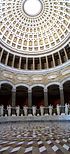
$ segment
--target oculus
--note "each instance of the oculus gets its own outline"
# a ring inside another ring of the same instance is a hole
[[[28,16],[32,16],[33,17],[39,15],[42,9],[42,4],[40,0],[25,0],[23,3],[23,10]]]

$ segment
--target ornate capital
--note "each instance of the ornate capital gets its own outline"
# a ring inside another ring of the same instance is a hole
[[[59,86],[60,90],[63,90],[63,85],[61,85]]]
[[[48,87],[44,88],[44,92],[48,93],[46,92],[48,92],[48,88],[46,88]]]
[[[16,93],[16,89],[14,88],[12,88],[12,93]]]

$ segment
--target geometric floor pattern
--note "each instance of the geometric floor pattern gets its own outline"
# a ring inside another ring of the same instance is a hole
[[[51,122],[53,123],[47,122],[42,122],[34,123],[36,122],[32,122],[30,123],[20,123],[0,124],[0,154],[70,154],[70,123],[68,122]]]

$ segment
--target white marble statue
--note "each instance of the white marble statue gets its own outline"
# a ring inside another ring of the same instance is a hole
[[[50,103],[49,110],[49,114],[52,115],[52,111],[53,107]]]
[[[7,106],[8,116],[11,116],[11,105],[9,105]]]
[[[61,105],[57,104],[57,115],[60,115],[60,106]]]
[[[2,104],[0,107],[0,115],[3,116],[3,111],[4,113],[3,109],[4,111],[4,106]]]
[[[32,111],[34,117],[36,114],[36,106],[32,106]]]
[[[0,117],[1,115],[1,105],[0,107]]]
[[[20,106],[18,106],[20,105],[16,106],[16,113],[18,117],[20,113]]]
[[[44,106],[42,105],[40,107],[40,111],[42,117],[44,114]]]
[[[0,117],[1,115],[1,105],[0,107]]]
[[[66,102],[65,107],[65,114],[68,115],[68,104]]]
[[[24,115],[27,116],[27,112],[28,108],[26,105],[23,107],[24,113]]]

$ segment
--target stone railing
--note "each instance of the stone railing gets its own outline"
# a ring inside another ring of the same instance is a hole
[[[42,106],[41,105],[39,109],[35,106],[30,107],[32,108],[25,106],[24,105],[21,109],[20,106],[17,106],[13,107],[10,105],[5,108],[4,107],[2,104],[0,107],[0,116],[37,116],[52,115],[66,115],[70,114],[70,105],[69,104],[65,104],[65,106],[61,106],[57,104],[56,108],[52,108],[54,107],[51,105],[47,107]]]

